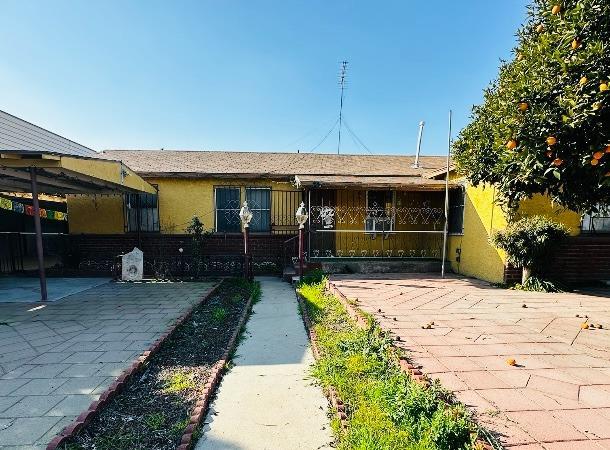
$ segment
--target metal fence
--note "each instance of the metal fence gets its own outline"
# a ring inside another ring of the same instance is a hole
[[[309,233],[308,238],[309,259],[324,258],[381,258],[385,259],[426,258],[441,259],[442,253],[445,216],[441,195],[418,193],[414,194],[389,191],[370,191],[364,194],[332,192],[312,196],[314,202],[310,207]]]
[[[35,237],[35,233],[21,232],[0,232],[0,273],[16,273],[37,270],[37,263]],[[45,257],[45,265],[47,268],[62,265],[65,259],[69,257],[67,242],[68,235],[61,233],[43,233],[43,249]]]
[[[326,258],[369,258],[392,259],[417,258],[429,258],[440,259],[442,254],[443,236],[443,231],[383,232],[350,231],[334,230],[330,231],[322,230],[317,230],[309,233],[310,250],[309,259]]]

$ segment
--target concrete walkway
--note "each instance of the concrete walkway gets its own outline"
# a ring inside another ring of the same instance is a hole
[[[229,449],[260,450],[265,449],[284,450],[312,450],[329,448],[333,439],[327,415],[328,404],[319,387],[314,386],[308,375],[313,359],[303,325],[299,316],[296,298],[290,286],[276,278],[260,278],[262,290],[262,300],[254,306],[254,312],[247,325],[247,337],[238,348],[234,367],[225,376],[220,386],[216,400],[212,405],[205,422],[204,433],[197,445],[196,450]]]
[[[33,303],[40,302],[40,283],[38,278],[30,277],[14,277],[10,276],[6,277],[2,276],[0,279],[0,303]],[[110,282],[109,278],[52,278],[47,278],[48,302],[56,301],[66,297],[92,288]]]

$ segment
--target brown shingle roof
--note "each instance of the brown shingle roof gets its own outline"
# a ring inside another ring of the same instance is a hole
[[[238,176],[263,176],[289,178],[297,174],[304,175],[320,175],[421,177],[424,172],[441,168],[445,163],[445,158],[441,156],[420,156],[420,168],[412,168],[414,156],[382,155],[338,155],[332,154],[210,151],[139,150],[107,150],[102,154],[107,158],[121,161],[133,170],[143,176]]]

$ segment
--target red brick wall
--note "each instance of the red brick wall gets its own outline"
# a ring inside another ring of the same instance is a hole
[[[118,255],[131,251],[134,247],[138,247],[144,252],[145,260],[160,259],[176,260],[181,257],[179,247],[184,249],[182,257],[189,258],[192,250],[192,237],[188,235],[173,235],[149,233],[142,233],[138,239],[137,234],[107,235],[70,235],[70,247],[76,255],[75,259],[81,262],[85,261],[112,261]],[[292,236],[286,235],[267,235],[250,234],[250,250],[254,262],[272,262],[281,266],[283,262],[284,242]],[[203,251],[205,256],[239,256],[244,253],[243,234],[213,234],[205,237]]]
[[[588,283],[603,280],[610,280],[610,235],[581,235],[583,236],[570,237],[563,241],[543,272],[548,278],[571,284]],[[504,273],[505,283],[521,282],[521,268],[506,267]]]

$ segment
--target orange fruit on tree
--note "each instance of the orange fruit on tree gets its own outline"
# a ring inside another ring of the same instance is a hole
[[[580,84],[582,85],[586,84],[588,80],[586,76],[583,76],[579,81]]]
[[[604,82],[600,84],[599,88],[600,92],[603,92],[608,90],[609,88],[608,84],[605,82]]]
[[[560,13],[561,11],[561,6],[559,5],[554,5],[551,11],[553,15],[556,15]]]
[[[601,159],[603,157],[604,153],[605,152],[600,151],[593,153],[593,158],[597,160]]]
[[[558,166],[559,166],[563,164],[563,160],[559,158],[556,158],[555,160],[554,158],[553,165]]]
[[[610,153],[610,145],[607,145],[605,149],[605,153]]]
[[[516,140],[512,139],[506,143],[506,148],[510,150],[512,150],[517,147],[517,143]]]
[[[592,159],[590,162],[591,165],[595,166],[599,164],[599,161],[596,159]]]
[[[527,102],[520,102],[518,105],[518,109],[523,112],[525,112],[528,108],[529,106]]]
[[[557,140],[554,136],[549,136],[548,138],[547,136],[546,143],[550,146],[552,146],[556,144]]]
[[[536,32],[540,33],[544,30],[544,26],[543,24],[539,24],[536,28]]]
[[[581,46],[581,42],[577,39],[574,39],[572,42],[571,46],[574,50],[579,48]]]

